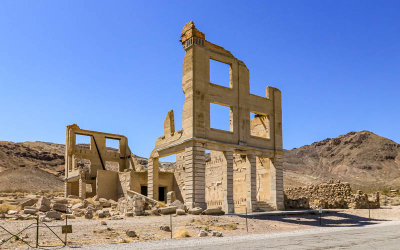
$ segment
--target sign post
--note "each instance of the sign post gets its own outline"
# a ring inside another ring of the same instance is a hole
[[[319,224],[321,227],[322,223],[322,207],[320,204],[319,208],[319,212],[320,218]]]

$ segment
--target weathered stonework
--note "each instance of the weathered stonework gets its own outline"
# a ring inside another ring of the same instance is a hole
[[[327,183],[316,185],[311,185],[304,187],[293,188],[285,190],[285,207],[290,209],[305,208],[318,208],[320,205],[323,208],[354,208],[358,209],[363,208],[380,208],[379,193],[376,193],[373,197],[369,198],[367,194],[363,193],[362,191],[358,191],[354,194],[352,191],[349,183],[342,183],[339,181],[331,181]]]
[[[164,136],[158,138],[149,162],[148,181],[148,196],[155,199],[159,197],[158,190],[159,182],[158,159],[173,154],[177,154],[177,161],[175,173],[176,187],[176,198],[184,201],[189,208],[198,207],[203,208],[221,206],[225,212],[236,212],[247,207],[248,211],[275,209],[284,209],[282,161],[282,125],[281,94],[279,90],[271,87],[266,87],[266,98],[250,94],[249,71],[244,63],[233,56],[232,53],[219,46],[206,41],[204,33],[197,30],[192,21],[184,26],[181,35],[181,41],[186,53],[183,64],[182,88],[185,95],[182,118],[182,130],[175,131],[174,116],[172,110],[168,113],[164,123]],[[230,131],[219,130],[210,127],[210,104],[219,104],[230,108]],[[224,87],[210,82],[210,59],[228,64],[230,69],[230,87]],[[211,150],[210,164],[204,150]],[[234,163],[237,158],[242,159],[240,164]],[[254,118],[250,118],[251,113],[257,114]],[[216,175],[210,174],[215,171]]]

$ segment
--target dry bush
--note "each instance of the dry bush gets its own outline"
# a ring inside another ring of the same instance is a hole
[[[182,238],[191,237],[191,236],[188,230],[183,226],[179,228],[173,233],[173,237],[176,238]]]
[[[0,213],[6,213],[10,210],[17,210],[17,206],[8,204],[9,203],[2,203],[4,204],[0,204]]]
[[[165,203],[163,202],[159,202],[161,201],[157,202],[157,205],[160,207],[166,207]]]
[[[91,197],[86,199],[90,204],[95,205],[96,205],[96,201],[92,198]]]

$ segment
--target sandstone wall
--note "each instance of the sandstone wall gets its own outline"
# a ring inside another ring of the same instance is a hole
[[[374,194],[370,199],[367,194],[363,193],[362,191],[358,191],[354,194],[352,191],[349,183],[342,183],[339,181],[330,181],[330,182],[317,185],[311,185],[303,187],[292,188],[285,190],[285,209],[311,208],[316,209],[321,205],[324,208],[379,208],[379,193]]]

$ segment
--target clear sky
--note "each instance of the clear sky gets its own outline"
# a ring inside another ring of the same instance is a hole
[[[264,97],[268,84],[282,90],[284,147],[288,149],[352,131],[369,130],[400,143],[400,1],[319,1],[105,1],[33,1],[1,0],[0,7],[0,140],[17,141],[42,141],[65,143],[65,125],[76,123],[82,128],[126,135],[133,153],[147,157],[153,148],[156,138],[163,135],[163,122],[168,110],[174,109],[177,130],[181,128],[181,115],[184,98],[181,86],[182,66],[184,51],[179,42],[181,29],[186,22],[193,20],[199,30],[205,33],[206,39],[224,47],[245,62],[250,71],[251,92]]]

